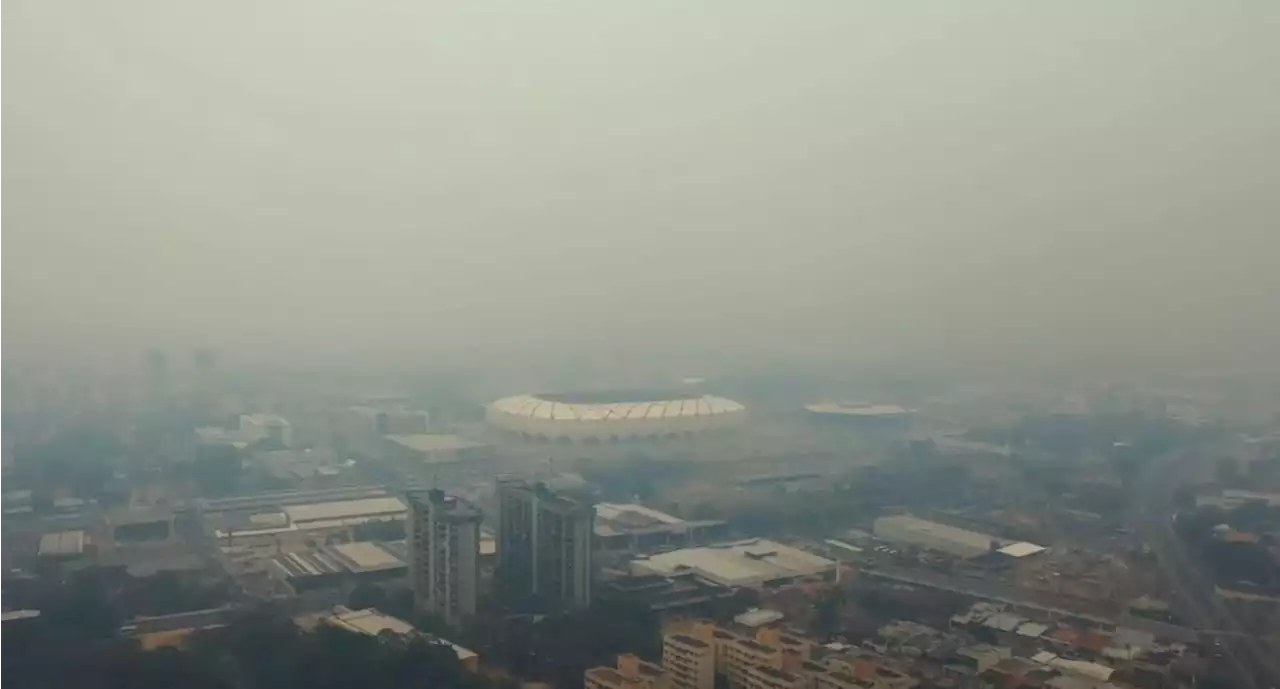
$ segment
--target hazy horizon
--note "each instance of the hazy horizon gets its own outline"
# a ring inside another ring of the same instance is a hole
[[[197,6],[153,0],[14,2],[4,9],[4,342],[6,358],[208,346],[244,359],[319,364],[576,360],[598,367],[702,373],[737,366],[832,366],[878,362],[912,369],[1087,367],[1174,369],[1185,366],[1277,371],[1280,342],[1280,87],[1280,4],[1152,0],[1124,3],[592,2],[376,3],[231,1]]]

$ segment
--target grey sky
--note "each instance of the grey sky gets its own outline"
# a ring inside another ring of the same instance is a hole
[[[1071,363],[1141,361],[1273,364],[1280,346],[1280,2],[1151,0],[1064,2],[675,1],[226,0],[207,4],[162,0],[11,0],[4,21],[4,334],[6,353],[103,343],[104,348],[204,344],[270,359],[387,358],[613,351],[612,363],[664,359],[697,368],[727,362]]]

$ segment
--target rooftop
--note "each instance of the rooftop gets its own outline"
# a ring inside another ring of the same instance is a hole
[[[407,564],[375,542],[364,541],[342,544],[331,546],[331,550],[338,555],[347,560],[353,565],[350,569],[354,571],[375,571],[403,567]]]
[[[387,439],[411,450],[424,453],[447,452],[483,447],[483,443],[476,442],[454,434],[394,434],[385,436]]]
[[[724,586],[757,585],[777,580],[816,575],[835,570],[835,562],[790,546],[764,539],[751,539],[717,545],[682,549],[633,560],[633,569],[663,574],[693,571],[700,577]]]
[[[752,670],[774,678],[790,682],[798,681],[799,677],[789,672],[767,666],[755,666]]]
[[[343,606],[336,606],[333,614],[325,619],[330,624],[359,633],[375,636],[384,631],[402,635],[418,633],[415,627],[403,620],[379,612],[375,609],[351,610]],[[475,652],[443,639],[433,638],[437,643],[448,645],[453,649],[459,660],[465,660],[478,656]]]
[[[398,497],[376,497],[371,498],[293,505],[286,506],[281,509],[293,523],[340,519],[363,516],[404,514],[407,510],[406,506]]]
[[[771,652],[777,650],[773,647],[752,639],[747,638],[738,639],[739,644],[749,649],[759,652]]]
[[[560,422],[589,421],[616,422],[714,416],[745,411],[744,406],[732,400],[708,395],[689,397],[673,393],[664,393],[669,396],[653,399],[655,393],[651,391],[623,391],[609,394],[531,395],[527,394],[499,399],[489,406],[490,411],[502,414]],[[624,392],[636,395],[628,400]]]
[[[38,618],[41,614],[40,610],[26,609],[21,610],[7,611],[0,615],[0,622],[7,622],[25,619]]]
[[[406,562],[389,545],[371,542],[357,542],[345,544],[326,546],[303,552],[283,553],[270,558],[270,565],[281,577],[305,577],[338,574],[346,572],[359,573],[382,571],[407,567]]]
[[[627,682],[626,677],[616,670],[608,667],[595,667],[587,670],[586,674],[591,677],[608,684],[622,684]]]
[[[83,553],[85,544],[85,532],[81,530],[66,531],[47,533],[41,536],[38,552],[39,556],[52,556],[50,557],[77,555]]]
[[[709,646],[707,643],[697,638],[684,634],[674,634],[669,637],[675,641],[681,644],[695,648],[705,648]]]
[[[754,608],[734,617],[734,621],[748,627],[758,627],[778,621],[784,618],[784,613],[774,610]]]
[[[371,635],[376,635],[384,631],[388,631],[398,634],[409,634],[417,631],[412,625],[400,619],[383,614],[374,609],[352,610],[339,606],[328,620],[331,624],[356,632]]]
[[[961,544],[977,549],[988,550],[994,540],[992,536],[935,522],[924,520],[911,515],[893,515],[878,518],[875,522],[877,532],[884,528],[899,528]]]
[[[697,521],[691,522],[636,503],[596,503],[596,518],[594,529],[596,534],[604,537],[626,534],[664,533],[681,533],[694,528],[711,526],[724,523],[717,521]]]
[[[900,406],[892,405],[874,405],[839,403],[815,403],[804,406],[806,410],[813,413],[866,417],[875,417],[898,416],[911,413],[911,411]]]

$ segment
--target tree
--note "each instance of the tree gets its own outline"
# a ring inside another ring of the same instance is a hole
[[[837,632],[839,625],[839,615],[845,601],[845,596],[843,590],[839,588],[832,588],[821,596],[815,605],[815,626],[824,636],[831,636]]]
[[[242,472],[242,458],[240,452],[235,446],[228,444],[203,445],[198,449],[193,470],[193,476],[202,493],[207,496],[222,496],[235,493],[239,489]]]
[[[387,599],[386,591],[377,585],[366,583],[362,583],[354,587],[348,596],[347,607],[354,609],[376,608],[386,603]]]

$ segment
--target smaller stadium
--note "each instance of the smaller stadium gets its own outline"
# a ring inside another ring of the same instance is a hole
[[[742,404],[723,397],[668,390],[620,390],[616,391],[511,396],[493,402],[486,408],[486,420],[491,426],[531,441],[587,444],[644,441],[656,442],[680,439],[737,427],[745,421],[746,409]]]
[[[840,403],[821,402],[805,405],[806,416],[814,421],[828,425],[869,430],[890,430],[901,431],[910,427],[915,411],[894,405],[853,403],[846,402]]]

